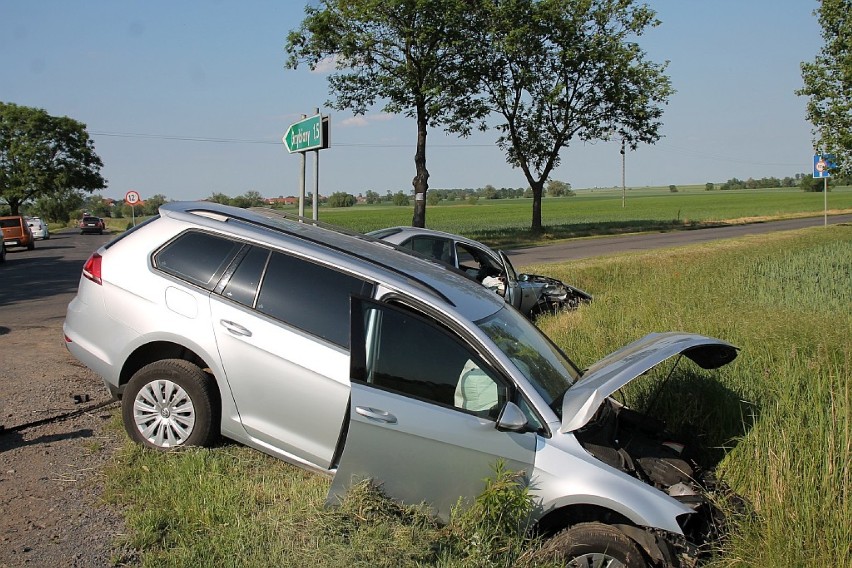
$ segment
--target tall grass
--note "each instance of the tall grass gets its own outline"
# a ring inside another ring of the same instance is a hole
[[[733,536],[719,565],[801,566],[806,565],[852,566],[852,436],[850,382],[852,363],[852,227],[839,226],[724,242],[717,245],[597,260],[554,268],[550,272],[595,293],[595,302],[586,310],[543,321],[541,326],[584,366],[624,342],[654,330],[681,329],[723,338],[742,348],[736,362],[712,374],[689,367],[668,385],[673,394],[656,395],[660,380],[639,381],[628,393],[628,401],[641,407],[656,399],[655,411],[689,434],[698,434],[708,446],[707,457],[719,462],[718,474],[755,506],[756,515],[735,518]]]
[[[582,367],[647,332],[677,329],[720,337],[742,348],[736,362],[712,372],[686,364],[665,383],[664,372],[635,381],[625,392],[627,403],[666,418],[671,426],[705,445],[704,459],[754,507],[754,515],[732,515],[732,534],[716,564],[720,566],[852,566],[852,344],[852,299],[852,226],[834,226],[726,241],[692,247],[534,267],[534,271],[562,278],[595,294],[595,302],[575,312],[540,319],[538,324]],[[500,556],[512,547],[502,544],[482,554],[474,516],[449,527],[436,526],[417,509],[403,509],[359,493],[337,510],[323,507],[329,481],[232,443],[210,450],[187,450],[163,455],[128,445],[107,475],[112,500],[125,508],[130,529],[129,543],[144,566],[213,565],[268,566],[475,566],[478,558],[503,558],[494,565],[511,565],[518,555]]]

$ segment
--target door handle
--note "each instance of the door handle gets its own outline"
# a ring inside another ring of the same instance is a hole
[[[391,424],[397,423],[397,418],[387,411],[366,407],[355,406],[356,413],[371,420]]]
[[[251,337],[252,335],[251,331],[243,326],[233,322],[225,320],[220,320],[220,324],[224,327],[230,332],[236,335],[248,337]]]

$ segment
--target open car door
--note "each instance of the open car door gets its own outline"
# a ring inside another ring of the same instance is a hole
[[[349,428],[341,458],[329,495],[330,502],[344,494],[350,485],[366,478],[374,480],[388,497],[410,504],[427,502],[439,518],[447,521],[451,509],[460,497],[470,501],[485,488],[484,478],[492,476],[495,463],[502,458],[508,470],[525,471],[528,480],[533,465],[537,436],[514,421],[514,432],[497,427],[503,413],[519,416],[519,409],[512,401],[516,391],[501,375],[489,368],[469,345],[439,323],[398,307],[366,300],[353,299],[351,342],[351,400]]]

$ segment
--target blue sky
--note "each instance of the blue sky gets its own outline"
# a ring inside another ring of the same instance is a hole
[[[133,188],[144,197],[161,193],[173,199],[200,199],[219,192],[234,196],[253,190],[267,197],[297,195],[300,158],[287,153],[280,140],[289,125],[318,107],[331,118],[331,148],[320,153],[320,194],[409,191],[414,173],[413,159],[416,128],[411,118],[385,115],[378,106],[361,119],[323,107],[329,97],[326,75],[285,69],[285,35],[303,19],[305,2],[206,0],[123,2],[100,0],[0,0],[0,101],[41,108],[54,115],[66,115],[86,124],[104,164],[102,172],[110,187],[103,194],[117,199]],[[793,93],[801,86],[800,63],[814,59],[822,43],[813,0],[650,0],[662,23],[639,41],[653,61],[670,61],[668,72],[677,91],[666,108],[661,142],[627,153],[627,186],[723,182],[733,177],[785,176],[812,170],[811,128],[805,119],[805,99]],[[429,132],[427,154],[431,188],[528,186],[522,173],[506,164],[493,131],[461,139],[438,130]],[[562,152],[562,165],[550,177],[571,183],[576,188],[621,186],[621,159],[617,142],[589,145],[575,144]],[[312,186],[313,154],[308,157],[308,184]]]

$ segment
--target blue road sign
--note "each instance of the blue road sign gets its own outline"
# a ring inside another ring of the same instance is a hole
[[[826,178],[831,177],[831,170],[835,168],[834,155],[828,154],[815,154],[813,157],[813,178]]]

